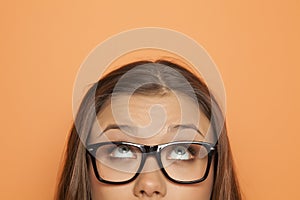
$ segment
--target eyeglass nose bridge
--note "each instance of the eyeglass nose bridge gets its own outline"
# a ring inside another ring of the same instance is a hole
[[[160,157],[159,153],[161,148],[160,147],[159,145],[149,146],[145,145],[141,148],[143,149],[143,154],[140,169],[139,167],[138,173],[141,173],[144,168],[146,162],[148,157],[154,157],[157,163],[159,168],[157,169],[162,170],[163,167],[161,161],[160,162]],[[156,169],[154,170],[150,170],[153,171],[158,170]]]
[[[143,146],[144,150],[144,153],[149,154],[154,154],[158,153],[159,147],[158,149],[158,145],[151,146],[145,145]]]
[[[148,157],[151,156],[155,157],[157,162],[158,162],[159,167],[162,167],[159,159],[160,155],[159,157],[159,149],[160,151],[159,145],[150,146],[144,145],[143,148],[143,159],[142,163],[143,161],[142,165],[144,165]]]

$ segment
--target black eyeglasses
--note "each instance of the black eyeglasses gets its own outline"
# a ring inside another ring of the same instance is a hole
[[[151,155],[155,157],[162,172],[168,179],[176,183],[186,184],[190,184],[202,182],[207,178],[212,160],[212,156],[215,151],[215,148],[212,144],[204,142],[177,141],[153,146],[149,146],[127,142],[105,142],[93,144],[87,146],[87,151],[91,158],[93,169],[96,177],[101,182],[112,184],[124,184],[132,181],[141,173],[147,157]]]

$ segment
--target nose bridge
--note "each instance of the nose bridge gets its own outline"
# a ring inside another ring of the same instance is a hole
[[[165,178],[163,174],[160,170],[160,167],[157,159],[158,157],[156,152],[155,150],[153,151],[148,151],[145,156],[144,165],[138,177],[137,178],[134,189],[134,193],[136,197],[143,198],[147,197],[154,198],[158,198],[158,196],[163,197],[166,195],[167,191]]]
[[[148,151],[147,150],[144,156],[144,164],[142,169],[140,173],[144,173],[151,172],[158,170],[160,170],[160,167],[158,159],[158,155],[156,151],[157,147],[154,146],[154,148],[150,147]]]

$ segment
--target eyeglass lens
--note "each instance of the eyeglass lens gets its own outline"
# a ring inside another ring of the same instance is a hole
[[[179,144],[172,144],[162,148],[160,156],[163,167],[167,174],[173,179],[179,181],[193,181],[201,179],[205,175],[208,159],[208,153],[206,148],[200,144],[181,143]],[[127,144],[115,144],[111,143],[99,147],[96,152],[96,164],[98,173],[101,178],[108,181],[119,182],[130,180],[137,173],[143,159],[143,154],[140,148]]]

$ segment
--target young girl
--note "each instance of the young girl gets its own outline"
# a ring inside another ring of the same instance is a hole
[[[158,60],[154,61],[143,61],[133,62],[111,72],[92,86],[83,99],[69,137],[65,154],[65,161],[58,185],[56,199],[61,200],[82,200],[155,199],[177,200],[182,199],[197,200],[242,200],[234,167],[225,123],[219,124],[217,116],[222,117],[222,112],[212,113],[212,102],[216,103],[205,84],[192,73],[181,66],[166,60]],[[216,133],[219,126],[221,133]],[[208,131],[211,125],[213,132]]]

